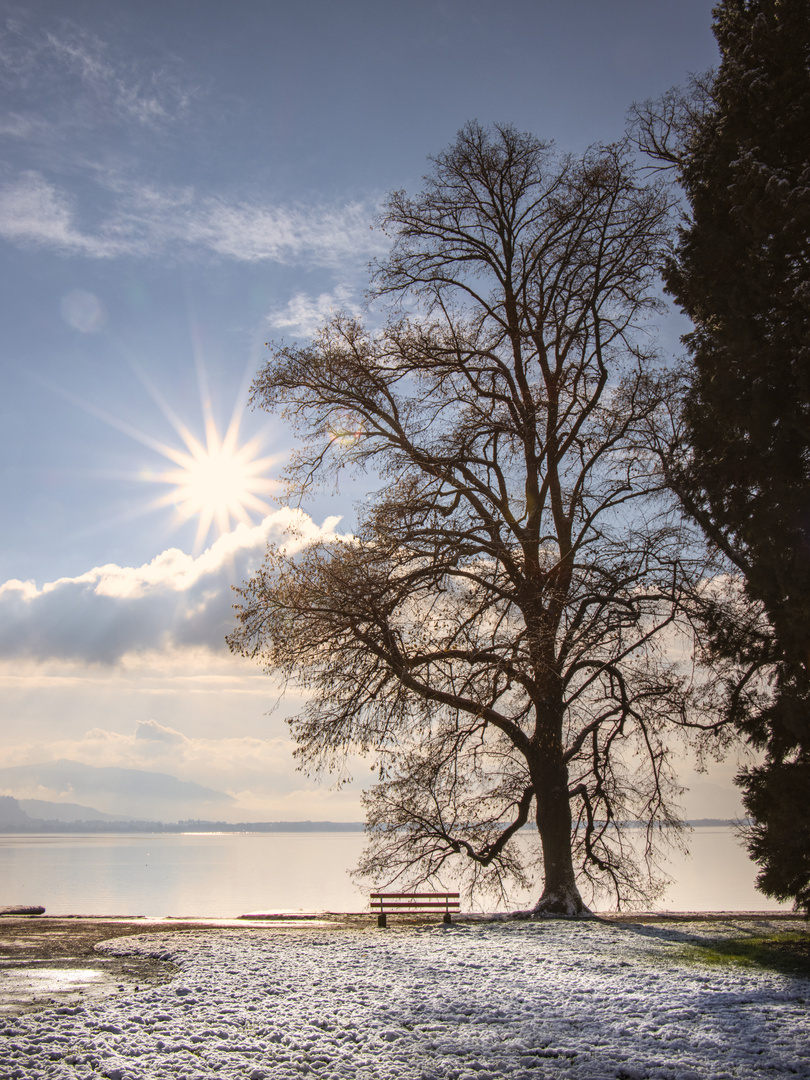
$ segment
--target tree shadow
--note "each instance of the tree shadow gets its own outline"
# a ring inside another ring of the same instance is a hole
[[[729,966],[756,967],[795,977],[810,979],[810,932],[806,929],[773,932],[773,928],[733,923],[733,933],[725,935],[702,933],[670,926],[640,923],[623,925],[622,929],[640,936],[663,941],[679,947],[667,953],[669,959],[702,964],[713,967]]]

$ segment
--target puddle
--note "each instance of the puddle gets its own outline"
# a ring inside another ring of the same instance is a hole
[[[35,969],[28,969],[18,973],[19,977],[35,980],[41,980],[48,984],[49,988],[55,990],[70,989],[72,984],[82,985],[105,977],[105,973],[96,969],[74,969],[39,968]]]
[[[126,991],[136,993],[152,984],[167,981],[176,973],[173,965],[152,961],[124,957],[113,960],[98,960],[65,959],[57,967],[51,962],[0,960],[0,1017],[51,1007],[66,1006],[76,1007],[87,1001]]]
[[[0,1016],[22,1012],[45,1005],[72,1004],[87,996],[96,997],[115,992],[120,981],[111,973],[106,973],[97,967],[73,966],[58,967],[14,963],[0,965]]]

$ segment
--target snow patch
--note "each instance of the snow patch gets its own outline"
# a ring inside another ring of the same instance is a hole
[[[810,1078],[810,981],[749,968],[684,965],[672,956],[672,946],[718,934],[717,926],[551,922],[504,922],[389,931],[252,928],[121,938],[100,947],[107,954],[170,958],[181,970],[177,980],[67,1010],[48,1009],[0,1021],[0,1076],[16,1077],[153,1079],[289,1080],[309,1075],[346,1080],[484,1080],[507,1077],[517,1080],[660,1080]]]

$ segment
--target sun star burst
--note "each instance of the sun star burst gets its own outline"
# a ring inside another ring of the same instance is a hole
[[[238,419],[234,419],[223,438],[212,421],[206,424],[206,442],[201,444],[184,425],[179,432],[186,446],[186,451],[163,446],[162,451],[177,466],[154,476],[155,480],[171,485],[175,489],[160,500],[163,504],[173,504],[181,522],[198,518],[195,548],[201,548],[213,524],[221,535],[230,531],[233,523],[253,524],[249,511],[267,514],[272,507],[260,496],[273,490],[277,484],[264,475],[277,458],[260,456],[260,439],[254,438],[239,445]]]
[[[61,387],[51,388],[62,397],[171,462],[172,467],[160,471],[146,465],[135,472],[100,470],[101,475],[152,485],[156,483],[169,486],[169,491],[112,519],[118,523],[165,507],[173,507],[176,527],[197,518],[194,552],[201,551],[212,529],[222,536],[239,524],[254,525],[254,514],[264,516],[274,509],[264,498],[279,488],[279,482],[268,475],[268,471],[284,458],[286,454],[264,455],[266,432],[241,441],[240,432],[249,378],[246,371],[228,426],[222,434],[215,420],[204,362],[197,356],[196,363],[205,436],[199,439],[180,417],[139,364],[130,359],[131,368],[180,439],[180,444],[171,444],[146,433],[141,429]]]

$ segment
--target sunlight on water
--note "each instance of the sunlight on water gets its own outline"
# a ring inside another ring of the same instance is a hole
[[[0,836],[0,905],[34,903],[27,898],[38,895],[49,914],[100,914],[231,917],[262,908],[314,910],[363,910],[366,906],[365,896],[354,888],[346,871],[357,862],[363,843],[362,833],[349,833],[36,835]]]
[[[25,978],[29,980],[40,980],[47,983],[49,990],[58,990],[69,989],[76,985],[82,985],[99,980],[103,974],[100,970],[86,969],[30,968],[25,970]]]

